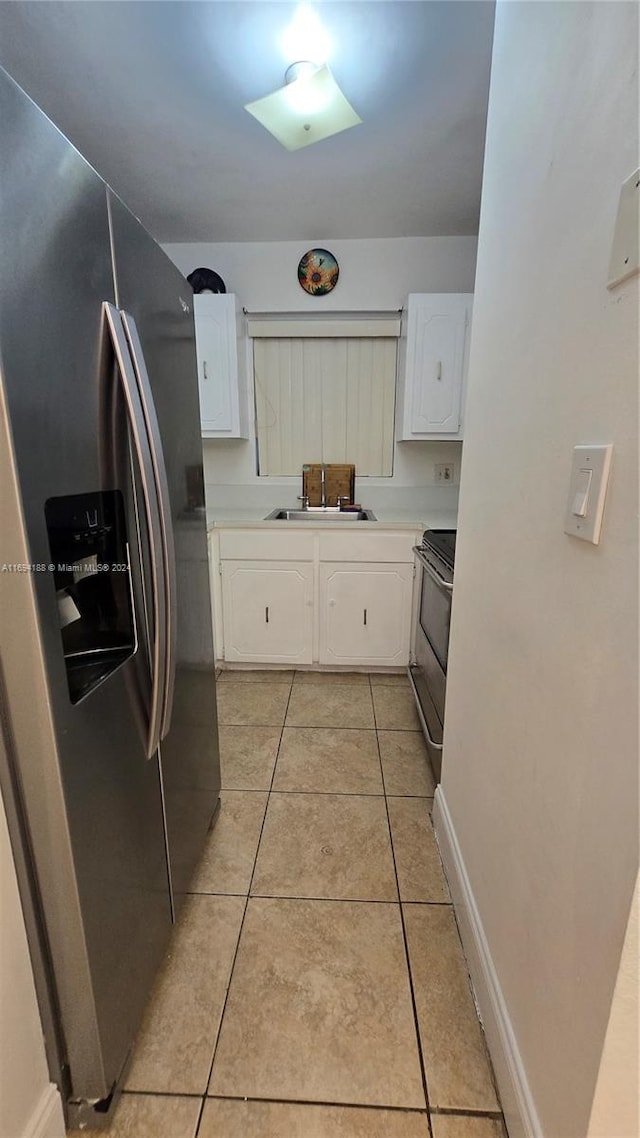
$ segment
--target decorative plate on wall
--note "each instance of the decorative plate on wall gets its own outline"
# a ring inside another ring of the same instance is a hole
[[[324,295],[332,291],[338,281],[339,271],[338,262],[331,252],[322,248],[314,248],[305,253],[298,264],[298,279],[302,288],[311,295],[319,296]]]

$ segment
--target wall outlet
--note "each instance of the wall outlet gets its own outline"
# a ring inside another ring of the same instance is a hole
[[[443,464],[435,464],[434,466],[436,483],[445,483],[452,484],[454,480],[454,463],[445,463]]]

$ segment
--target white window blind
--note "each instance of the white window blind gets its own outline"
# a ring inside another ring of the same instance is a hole
[[[391,337],[331,338],[277,338],[253,339],[259,467],[260,475],[298,475],[305,462],[354,463],[359,476],[388,476],[392,474],[393,460],[396,354],[396,339]]]

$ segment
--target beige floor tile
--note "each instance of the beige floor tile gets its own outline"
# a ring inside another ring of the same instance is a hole
[[[431,1114],[431,1121],[434,1138],[508,1138],[502,1121],[497,1119],[451,1114],[453,1115],[443,1115]]]
[[[287,726],[358,728],[370,729],[375,728],[370,685],[350,684],[293,684],[286,722]]]
[[[431,1106],[463,1110],[499,1110],[483,1035],[471,993],[466,965],[451,906],[403,905],[421,1040]]]
[[[220,795],[220,810],[215,824],[209,835],[201,859],[190,886],[190,893],[217,893],[240,894],[248,892],[268,796],[264,792],[241,791],[222,791]]]
[[[157,979],[137,1041],[126,1085],[128,1090],[190,1094],[204,1093],[245,905],[243,898],[197,896],[186,899],[164,966]]]
[[[267,683],[292,684],[294,674],[293,670],[271,670],[267,669],[261,670],[227,670],[222,670],[219,678],[221,682],[225,683],[229,682],[238,683]]]
[[[247,790],[269,790],[281,735],[281,727],[272,727],[223,726],[219,728],[222,789]]]
[[[376,736],[373,730],[317,728],[286,728],[283,732],[273,789],[278,790],[309,791],[348,794],[383,794],[383,788]]]
[[[371,673],[370,676],[371,685],[374,687],[383,686],[389,686],[410,687],[409,680],[406,671],[399,673]]]
[[[450,896],[429,812],[431,800],[420,798],[406,798],[399,797],[387,799],[390,819],[394,853],[401,899],[405,901],[424,902],[450,902]]]
[[[334,672],[328,671],[324,672],[320,671],[295,671],[294,684],[314,684],[327,685],[356,684],[368,686],[369,682],[369,678],[367,672]]]
[[[414,731],[379,731],[378,736],[386,791],[387,795],[415,795],[433,797],[435,790],[435,782],[429,760],[423,735]]]
[[[252,886],[252,894],[267,896],[392,901],[398,900],[384,798],[369,796],[271,793]]]
[[[248,1102],[209,1099],[205,1106],[198,1138],[429,1138],[426,1113],[377,1109],[268,1102]]]
[[[291,687],[287,684],[271,683],[245,683],[228,681],[217,685],[218,720],[220,725],[263,726],[282,726],[284,720]]]
[[[425,1107],[414,1029],[399,910],[396,905],[318,901],[250,899],[246,916],[210,1084],[211,1094],[282,1100],[295,1099],[312,1102],[413,1107]]]
[[[411,689],[406,690],[400,686],[373,686],[373,697],[376,725],[378,729],[418,731],[420,726],[414,698]]]
[[[104,1132],[109,1138],[159,1138],[160,1134],[166,1138],[194,1138],[199,1116],[201,1099],[164,1095],[160,1096],[124,1093],[118,1104],[108,1130]],[[95,1134],[95,1131],[79,1130],[67,1131],[67,1138],[87,1138],[87,1134]]]

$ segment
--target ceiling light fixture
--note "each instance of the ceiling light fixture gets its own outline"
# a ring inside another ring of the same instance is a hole
[[[326,64],[319,66],[309,61],[300,61],[291,65],[285,74],[285,85],[269,95],[246,105],[245,109],[257,119],[287,150],[292,151],[308,146],[363,122],[342,92]]]
[[[341,91],[326,63],[331,51],[331,42],[315,12],[307,3],[298,6],[291,22],[283,34],[280,42],[286,58],[298,59],[288,67],[285,73],[285,85],[269,95],[245,105],[245,109],[257,119],[286,149],[293,151],[313,144],[363,122]]]

